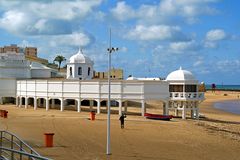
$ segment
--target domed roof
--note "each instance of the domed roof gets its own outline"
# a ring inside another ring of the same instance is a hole
[[[193,75],[190,71],[184,70],[182,70],[181,66],[180,69],[172,72],[167,76],[166,80],[169,81],[196,81],[195,77]]]
[[[82,53],[82,50],[78,49],[80,50],[74,55],[70,57],[70,63],[93,63],[93,61]]]

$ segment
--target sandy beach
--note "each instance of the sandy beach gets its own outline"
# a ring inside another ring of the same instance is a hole
[[[205,115],[206,119],[194,120],[191,119],[183,120],[177,117],[170,121],[159,121],[149,120],[137,115],[127,115],[125,129],[121,129],[117,114],[111,114],[111,147],[112,155],[106,156],[106,122],[107,115],[104,113],[96,116],[96,121],[89,120],[89,112],[84,112],[78,113],[74,111],[66,110],[64,112],[54,109],[47,111],[42,107],[34,111],[32,106],[27,109],[22,108],[18,108],[14,105],[1,105],[0,109],[6,109],[10,113],[7,119],[0,118],[0,129],[9,131],[16,134],[35,149],[43,156],[58,160],[69,160],[78,159],[100,160],[104,159],[121,160],[142,160],[146,159],[157,160],[161,159],[168,160],[194,160],[217,160],[224,160],[228,159],[235,160],[239,159],[240,147],[240,115],[232,114],[213,108],[213,102],[238,99],[239,92],[226,92],[218,91],[214,93],[208,91],[205,95],[206,99],[200,106],[200,113]],[[44,147],[44,133],[51,132],[55,133],[54,138],[54,147],[48,148]],[[147,112],[158,113],[163,112],[158,102],[147,102],[149,106]],[[129,107],[129,111],[140,111],[140,108],[133,107]]]

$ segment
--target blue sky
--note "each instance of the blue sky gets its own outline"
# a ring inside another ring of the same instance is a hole
[[[130,74],[137,77],[165,77],[171,72],[181,67],[191,71],[199,80],[206,83],[229,84],[240,84],[240,19],[239,21],[240,14],[239,10],[240,2],[236,0],[140,0],[136,1],[104,0],[85,0],[53,1],[43,0],[33,1],[29,0],[21,1],[14,1],[0,0],[0,45],[18,44],[20,46],[36,46],[39,50],[39,56],[48,59],[52,61],[57,54],[61,54],[68,58],[78,51],[79,46],[83,48],[84,53],[95,61],[94,69],[98,71],[105,71],[107,68],[107,55],[106,51],[109,41],[109,28],[112,28],[112,45],[121,49],[112,56],[114,68],[124,68],[125,78]]]

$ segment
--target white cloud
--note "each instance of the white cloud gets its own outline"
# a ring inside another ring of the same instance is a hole
[[[76,26],[73,24],[78,24],[84,17],[88,16],[93,13],[93,9],[100,5],[102,2],[102,0],[94,0],[88,1],[84,0],[66,1],[30,1],[32,0],[26,1],[10,1],[2,0],[0,3],[0,10],[3,13],[0,19],[0,27],[12,33],[20,35],[31,35],[54,34],[68,34],[72,33],[72,28]],[[99,14],[103,20],[104,14]]]
[[[134,9],[129,6],[123,1],[119,2],[118,2],[116,6],[116,8],[111,9],[111,11],[114,17],[118,19],[118,20],[122,20],[122,21],[130,19],[136,17],[136,13],[135,13]]]
[[[147,26],[141,25],[137,25],[134,29],[129,31],[126,37],[126,38],[134,40],[141,40],[145,41],[152,40],[173,40],[182,39],[186,39],[186,38],[181,32],[181,31],[180,27],[176,26],[158,25]]]
[[[83,33],[77,33],[76,31],[76,33],[61,35],[57,35],[45,37],[49,39],[49,42],[52,47],[64,46],[68,45],[66,46],[83,47],[89,45],[92,41],[91,37],[90,37],[87,35]]]
[[[215,30],[211,30],[207,32],[206,36],[206,40],[209,41],[218,41],[226,39],[227,36],[224,30],[220,29],[213,29]]]
[[[199,51],[201,49],[201,45],[200,45],[196,42],[193,40],[192,41],[180,42],[174,42],[170,43],[169,47],[170,51],[177,53],[184,52]]]
[[[217,0],[167,0],[163,0],[158,3],[160,4],[148,5],[144,4],[140,5],[138,9],[134,9],[129,5],[127,5],[125,1],[118,2],[115,8],[111,9],[112,16],[119,20],[123,21],[131,19],[137,19],[141,24],[150,23],[150,24],[168,22],[175,19],[177,17],[182,17],[186,22],[190,22],[193,23],[197,21],[197,17],[200,15],[212,15],[218,13],[218,11],[214,8],[210,7],[209,4],[212,3],[217,2]]]
[[[6,12],[5,12],[0,20],[0,27],[1,27],[9,31],[16,32],[18,32],[18,30],[29,29],[28,26],[24,25],[30,22],[30,19],[29,18],[25,13],[13,10],[11,10]]]
[[[217,71],[229,72],[233,72],[231,73],[238,71],[239,71],[240,65],[240,60],[236,59],[237,60],[223,60],[216,62],[216,67]]]

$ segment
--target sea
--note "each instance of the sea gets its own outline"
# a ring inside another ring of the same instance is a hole
[[[229,101],[220,102],[216,102],[214,105],[215,108],[218,109],[228,112],[236,114],[239,114],[240,116],[240,98],[239,100]]]
[[[236,91],[234,90],[239,91],[240,91],[240,85],[219,85],[221,84],[217,85],[216,83],[216,89],[219,90],[225,90]],[[207,86],[206,84],[206,89],[209,90],[211,90],[212,89],[210,84],[208,84]]]

